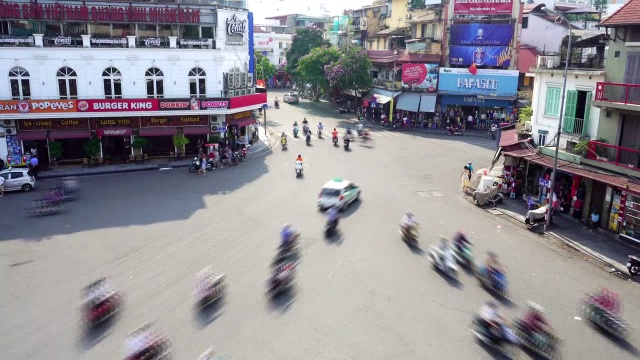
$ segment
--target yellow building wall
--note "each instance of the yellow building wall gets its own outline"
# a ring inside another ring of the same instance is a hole
[[[385,24],[391,28],[395,29],[396,28],[400,28],[404,27],[408,25],[406,17],[408,13],[407,5],[407,1],[401,0],[395,0],[391,2],[391,16],[385,20]]]

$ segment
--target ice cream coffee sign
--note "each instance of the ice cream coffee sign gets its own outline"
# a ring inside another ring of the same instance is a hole
[[[245,45],[245,35],[247,31],[247,19],[242,20],[237,18],[236,14],[226,20],[226,45]]]

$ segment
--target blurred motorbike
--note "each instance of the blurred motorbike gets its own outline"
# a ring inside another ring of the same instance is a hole
[[[98,325],[105,322],[118,314],[122,304],[121,294],[108,285],[105,278],[101,278],[88,285],[84,289],[82,307],[85,317],[86,324],[89,329],[93,328]]]
[[[445,248],[438,246],[432,246],[429,254],[429,258],[435,268],[448,276],[453,279],[457,279],[458,273],[458,269],[454,255],[453,250],[448,244]]]
[[[171,345],[168,339],[164,336],[151,330],[150,324],[145,324],[132,332],[126,340],[127,353],[126,360],[168,360],[171,356]]]
[[[581,312],[584,318],[588,319],[590,322],[606,332],[621,339],[626,339],[629,333],[629,324],[617,314],[605,308],[597,301],[597,297],[587,293],[581,304]]]
[[[196,301],[198,308],[202,309],[217,302],[223,298],[226,293],[226,274],[214,274],[207,268],[197,274],[196,293]]]
[[[549,360],[555,360],[561,358],[559,347],[560,340],[552,333],[545,333],[541,338],[540,335],[531,333],[527,328],[527,327],[522,319],[515,319],[514,322],[515,334],[519,341],[520,345],[530,350],[540,357]]]
[[[505,274],[500,272],[496,272],[488,270],[483,264],[479,264],[476,266],[476,270],[475,274],[481,286],[503,297],[504,298],[508,298],[507,278]]]

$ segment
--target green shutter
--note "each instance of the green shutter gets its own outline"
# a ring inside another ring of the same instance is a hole
[[[592,97],[592,92],[587,92],[585,104],[584,119],[583,123],[582,136],[587,136],[589,131],[590,116],[590,112]]]
[[[568,90],[567,93],[565,108],[565,112],[564,116],[563,125],[564,130],[569,133],[573,133],[575,126],[575,118],[577,103],[578,94],[577,90]]]
[[[547,90],[545,102],[545,107],[544,114],[547,115],[551,115],[551,109],[552,103],[553,91],[554,89],[548,87]]]
[[[559,116],[560,88],[556,88],[548,87],[547,90],[544,114],[548,116]]]

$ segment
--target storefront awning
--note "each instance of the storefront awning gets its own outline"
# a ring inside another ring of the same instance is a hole
[[[39,130],[37,131],[20,131],[17,135],[18,140],[46,140],[47,134],[47,130]]]
[[[173,127],[150,127],[148,128],[141,128],[139,131],[140,136],[171,136],[176,135],[177,128]]]
[[[211,133],[210,132],[210,127],[208,126],[190,126],[186,127],[183,127],[183,134],[186,135],[207,134]]]
[[[435,95],[421,95],[420,107],[419,112],[434,113],[435,111],[436,100],[437,96]]]
[[[91,138],[91,130],[50,130],[49,137],[51,140],[70,139],[87,139]]]
[[[389,90],[377,88],[373,88],[371,91],[374,96],[382,95],[383,96],[388,97],[390,98],[399,96],[402,93],[399,91],[394,92]]]
[[[256,120],[254,119],[242,119],[244,120],[233,121],[228,124],[230,125],[234,125],[239,127],[248,126],[256,123]]]
[[[399,97],[398,102],[395,109],[414,112],[418,112],[420,104],[420,100],[421,96],[417,93],[402,93]]]
[[[374,95],[376,99],[376,104],[382,105],[386,104],[391,101],[391,97],[389,97],[382,95]]]

